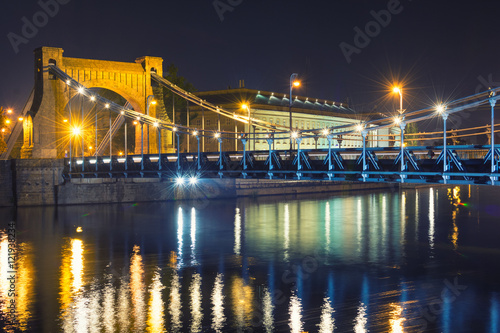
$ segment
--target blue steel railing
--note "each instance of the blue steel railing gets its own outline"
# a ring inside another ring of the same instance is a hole
[[[405,147],[404,171],[400,171],[400,161],[401,155],[399,147],[383,148],[346,148],[307,150],[296,150],[290,155],[288,150],[253,151],[238,151],[203,153],[184,153],[153,155],[136,155],[104,157],[92,157],[65,159],[64,178],[176,178],[180,177],[217,178],[261,178],[294,180],[299,179],[326,179],[339,181],[391,182],[458,184],[479,184],[498,185],[499,167],[500,160],[496,159],[496,173],[490,170],[490,159],[491,145],[465,145],[463,146],[448,146],[446,160],[443,156],[444,146],[434,146]],[[443,163],[447,163],[447,172],[443,172]]]

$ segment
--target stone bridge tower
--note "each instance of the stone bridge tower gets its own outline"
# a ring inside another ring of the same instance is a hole
[[[135,111],[145,113],[148,96],[154,95],[151,79],[151,71],[155,71],[159,76],[163,75],[162,58],[146,56],[138,58],[132,63],[63,57],[63,49],[51,47],[42,47],[34,50],[35,60],[35,87],[33,103],[26,117],[26,123],[24,127],[24,144],[21,151],[22,158],[63,158],[65,149],[60,143],[68,132],[67,126],[64,122],[64,113],[68,103],[76,92],[59,79],[53,77],[46,69],[49,64],[54,64],[87,88],[105,88],[118,94],[128,101]],[[173,152],[172,135],[167,135],[166,130],[162,135],[162,152]],[[156,131],[150,131],[149,153],[158,153],[158,139]],[[164,107],[162,98],[158,96],[156,105],[150,105],[149,113],[152,117],[157,117],[157,109]],[[136,142],[140,142],[140,130],[136,130]],[[141,149],[136,145],[136,154]],[[148,151],[147,144],[145,141],[145,151]]]

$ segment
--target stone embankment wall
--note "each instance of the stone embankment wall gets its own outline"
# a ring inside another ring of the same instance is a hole
[[[64,180],[62,176],[63,168],[63,161],[55,159],[42,159],[38,160],[23,160],[1,161],[0,168],[0,206],[9,206],[13,205],[22,206],[59,205],[115,203],[179,200],[195,200],[203,202],[207,200],[241,197],[246,196],[287,195],[314,193],[341,192],[398,188],[399,184],[323,181],[295,180],[241,179],[200,179],[195,185],[187,184],[178,187],[171,179],[145,178],[122,178],[118,179],[100,178],[92,178]]]

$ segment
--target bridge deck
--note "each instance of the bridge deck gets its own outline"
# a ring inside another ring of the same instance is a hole
[[[400,167],[400,148],[366,148],[365,169],[362,162],[363,150],[359,148],[349,149],[338,149],[300,150],[301,159],[297,158],[298,151],[292,151],[291,157],[288,151],[271,151],[273,158],[269,164],[269,151],[247,151],[245,159],[242,152],[183,153],[177,154],[145,155],[113,156],[97,157],[90,157],[69,159],[65,159],[65,167],[64,176],[68,178],[127,178],[146,177],[175,178],[182,177],[215,178],[262,178],[285,179],[321,179],[375,182],[442,183],[498,185],[499,172],[491,173],[490,164],[486,162],[490,146],[448,146],[447,172],[443,172],[442,147],[408,147],[405,151],[404,172]],[[329,153],[332,158],[328,160]]]

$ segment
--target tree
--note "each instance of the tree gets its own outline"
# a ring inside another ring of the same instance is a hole
[[[409,123],[406,125],[405,132],[407,134],[413,134],[418,133],[418,126],[416,122],[412,122],[414,123]],[[409,138],[411,138],[407,140],[407,145],[410,146],[418,146],[419,144],[418,136],[416,135],[410,135]]]
[[[177,124],[183,125],[187,125],[186,113],[187,111],[187,103],[184,99],[177,96],[173,93],[167,88],[163,86],[162,92],[163,100],[167,117],[172,121]],[[178,68],[173,64],[167,65],[167,74],[163,77],[179,87],[189,92],[196,92],[195,87],[183,77],[178,75]],[[196,112],[190,112],[190,122],[198,116]],[[173,105],[175,108],[175,119],[173,119]]]

